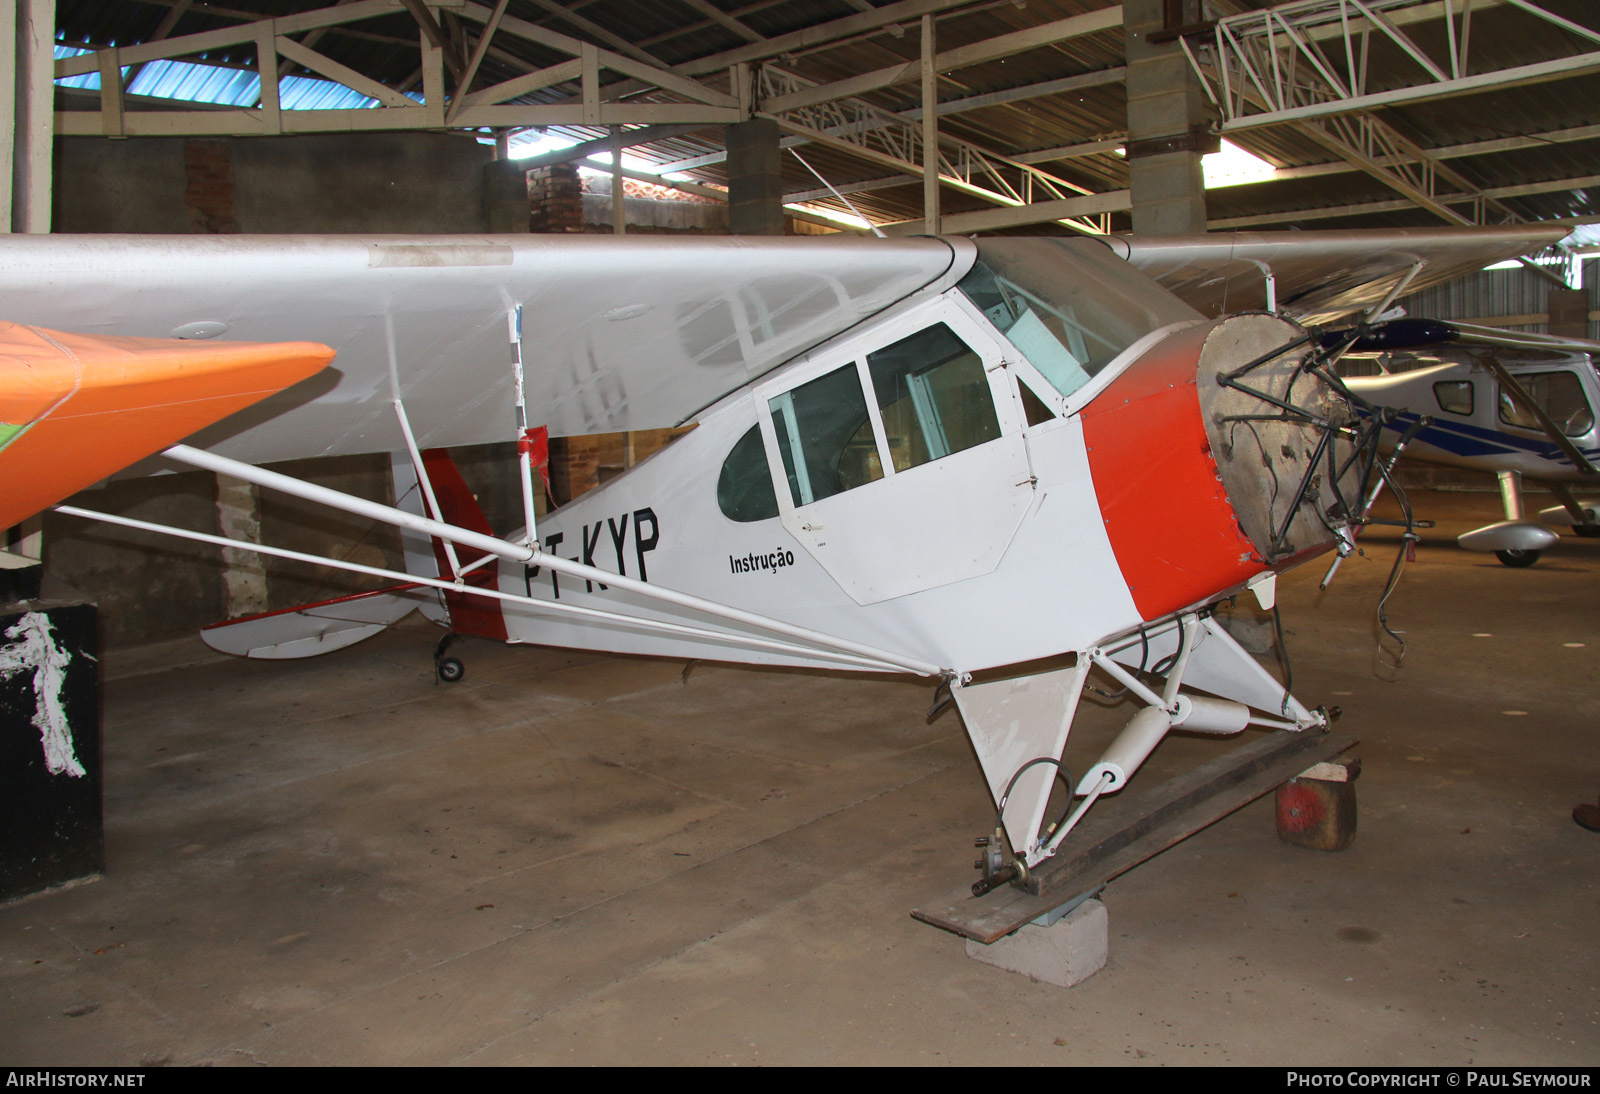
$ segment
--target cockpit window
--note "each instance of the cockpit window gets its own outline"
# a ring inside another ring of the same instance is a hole
[[[902,471],[1000,437],[1000,430],[982,359],[942,322],[868,355],[868,365],[895,471]]]
[[[1578,378],[1568,371],[1549,372],[1517,375],[1516,379],[1534,401],[1566,436],[1575,437],[1588,433],[1594,426],[1594,415],[1585,398]],[[1532,430],[1543,429],[1538,418],[1502,387],[1499,399],[1499,417],[1505,424]]]
[[[1474,393],[1471,381],[1440,381],[1433,385],[1437,403],[1442,410],[1461,415],[1472,415],[1474,408]]]
[[[734,521],[751,522],[772,518],[780,514],[759,428],[753,425],[736,443],[725,460],[718,480],[717,497],[719,507],[725,516]]]
[[[864,390],[861,363],[851,362],[768,400],[774,432],[794,506],[800,507],[997,439],[1002,433],[983,358],[942,321],[867,354],[864,362],[867,382]],[[725,513],[737,520],[744,507],[731,501],[745,438],[727,460],[718,492]],[[876,420],[868,411],[874,401],[880,412]],[[748,466],[754,471],[754,449]]]
[[[850,363],[769,400],[777,442],[795,506],[806,505],[884,476],[869,426],[863,438],[862,424],[870,421],[855,363]]]
[[[1079,389],[1126,348],[1151,331],[1176,322],[1197,319],[1200,315],[1098,243],[1090,240],[996,238],[979,242],[979,260],[960,283],[959,288],[1051,384],[1066,396]]]

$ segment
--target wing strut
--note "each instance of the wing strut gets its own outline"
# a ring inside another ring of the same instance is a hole
[[[1572,462],[1579,472],[1588,475],[1595,475],[1600,472],[1583,453],[1507,369],[1491,355],[1484,358],[1483,362],[1517,403],[1533,415],[1551,442],[1557,446]]]
[[[443,515],[404,407],[399,384],[392,316],[386,316],[389,374],[392,402],[407,448],[415,475],[425,500],[427,513],[435,520]],[[440,544],[449,564],[452,577],[459,578],[463,572],[452,541],[443,538]],[[480,562],[493,556],[484,555]]]
[[[638,628],[693,636],[735,646],[813,655],[819,652],[845,663],[881,670],[910,672],[918,675],[956,677],[955,671],[911,656],[871,646],[546,553],[533,544],[517,544],[324,487],[184,444],[165,449],[162,455],[188,465],[236,477],[348,513],[468,546],[524,565],[541,567],[791,640],[785,642],[573,605],[429,578],[205,534],[72,507],[58,506],[58,512],[298,560],[526,605],[546,612],[579,615]]]
[[[984,858],[985,877],[972,887],[975,896],[1020,877],[1057,853],[1066,837],[1101,796],[1118,793],[1168,733],[1174,729],[1226,737],[1251,725],[1289,731],[1325,731],[1334,713],[1308,709],[1232,638],[1208,610],[1183,612],[1076,653],[1075,666],[951,686],[996,804],[996,836]],[[1080,693],[1093,666],[1122,684],[1125,692],[1141,705],[1115,740],[1079,780],[1074,781],[1063,764],[1064,750],[1078,709]],[[1069,787],[1061,819],[1046,825],[1045,813],[1058,779]]]

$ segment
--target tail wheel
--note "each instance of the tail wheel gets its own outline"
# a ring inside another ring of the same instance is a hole
[[[465,671],[463,663],[459,659],[452,657],[446,657],[439,660],[437,666],[437,674],[440,681],[447,683],[459,682],[464,677]]]
[[[1536,563],[1540,557],[1542,552],[1537,550],[1517,549],[1507,549],[1494,552],[1496,556],[1503,565],[1510,568],[1523,568],[1530,567]]]

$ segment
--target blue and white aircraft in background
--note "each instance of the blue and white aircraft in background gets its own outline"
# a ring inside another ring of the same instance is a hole
[[[1600,487],[1600,379],[1589,353],[1600,349],[1594,342],[1408,318],[1377,327],[1374,338],[1358,342],[1345,357],[1345,372],[1354,361],[1372,361],[1381,374],[1345,377],[1349,390],[1370,403],[1396,411],[1384,435],[1395,440],[1427,417],[1405,450],[1405,457],[1439,465],[1493,473],[1499,478],[1506,519],[1459,536],[1461,547],[1494,553],[1506,567],[1529,567],[1560,538],[1551,525],[1569,526],[1578,536],[1600,537],[1600,502],[1579,500],[1574,489]],[[1524,479],[1548,487],[1562,504],[1526,516],[1521,495]]]

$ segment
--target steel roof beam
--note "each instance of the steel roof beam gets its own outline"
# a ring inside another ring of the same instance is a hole
[[[1185,52],[1223,118],[1220,131],[1227,133],[1263,126],[1324,118],[1550,80],[1600,70],[1600,32],[1545,11],[1528,0],[1496,0],[1492,3],[1409,3],[1399,0],[1301,0],[1271,8],[1232,15],[1218,21],[1209,35],[1180,39]],[[1490,6],[1511,7],[1530,18],[1558,28],[1583,40],[1585,53],[1471,75],[1471,15]],[[1367,92],[1373,35],[1416,65],[1405,86]],[[1402,26],[1444,20],[1446,55],[1441,61],[1406,35]]]
[[[1124,66],[1115,67],[938,103],[937,116],[944,117],[999,104],[1016,102],[1109,83],[1121,82],[1125,74]],[[1110,150],[1123,144],[1126,138],[1118,134],[1114,139],[1062,149],[1054,149],[1015,155],[1010,158],[1020,163],[1032,164]],[[725,162],[726,152],[716,152],[660,165],[662,171],[686,171]],[[891,116],[903,122],[920,121],[922,110],[918,107],[895,113]],[[782,148],[807,144],[803,137],[786,137],[781,140]],[[870,124],[875,128],[895,124],[886,119]]]
[[[1412,210],[1416,206],[1408,200],[1391,200],[1214,219],[1207,222],[1210,230],[1251,228],[1292,222],[1378,214]],[[1600,175],[1588,175],[1571,178],[1493,188],[1482,191],[1482,195],[1500,200],[1551,193],[1600,185]],[[1438,200],[1450,204],[1466,204],[1477,200],[1479,194],[1442,195]]]
[[[1435,147],[1427,150],[1428,156],[1442,161],[1600,138],[1600,125],[1590,125],[1523,136],[1501,138],[1456,145]],[[1337,161],[1289,168],[1277,168],[1272,176],[1222,184],[1229,187],[1327,176],[1361,170],[1356,165],[1342,159]],[[1381,166],[1392,166],[1397,160],[1392,157],[1380,157],[1374,161]],[[1014,157],[1023,161],[1026,157],[1042,156],[1041,152]],[[1121,141],[1099,142],[1114,145]],[[1077,146],[1088,150],[1094,146]]]
[[[1308,105],[1241,117],[1223,123],[1220,129],[1224,134],[1288,122],[1370,111],[1383,107],[1424,102],[1600,72],[1600,50],[1490,73]]]
[[[896,23],[920,18],[923,14],[935,14],[955,8],[969,6],[974,0],[901,0],[895,3],[798,30],[673,66],[673,71],[691,76],[721,72],[735,64],[769,59],[787,53],[822,45]]]
[[[1118,190],[1059,200],[1035,202],[1029,204],[943,216],[942,230],[946,234],[956,235],[1089,217],[1099,217],[1130,210],[1132,205],[1130,190]],[[887,234],[893,236],[920,234],[923,221],[919,219],[878,226]]]
[[[1033,49],[1122,27],[1122,8],[1119,4],[1101,10],[1006,34],[937,54],[932,61],[939,72],[947,72],[1007,57]],[[856,96],[875,90],[917,80],[922,66],[916,59],[827,84],[819,85],[774,98],[762,104],[762,109],[769,113],[777,114]]]

